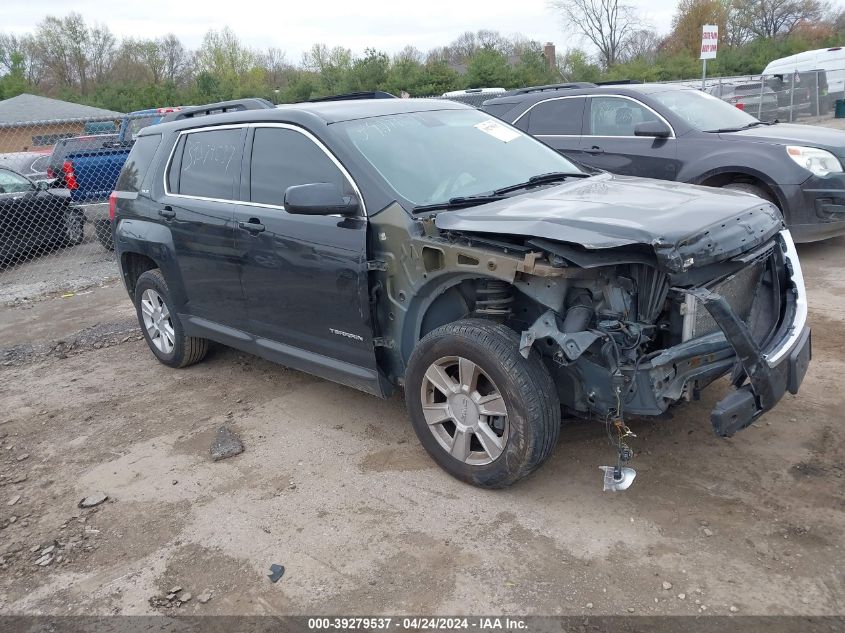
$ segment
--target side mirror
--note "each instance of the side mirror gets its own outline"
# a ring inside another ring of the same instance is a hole
[[[345,196],[341,190],[336,184],[328,183],[312,183],[288,187],[284,196],[284,206],[287,213],[307,215],[353,215],[357,213],[359,207],[358,202],[353,196]]]
[[[50,188],[52,180],[41,180],[36,182],[35,183],[35,187],[37,191],[46,191]]]
[[[635,126],[634,131],[635,136],[662,138],[668,138],[671,134],[671,132],[667,125],[661,121],[649,121],[639,123]]]

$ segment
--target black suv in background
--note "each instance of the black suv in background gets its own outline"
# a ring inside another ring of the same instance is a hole
[[[482,109],[531,134],[583,165],[615,173],[733,189],[752,193],[775,204],[781,210],[796,241],[808,242],[845,234],[845,131],[806,125],[766,123],[713,96],[692,88],[661,84],[594,85],[580,83],[522,89],[484,102]]]
[[[211,340],[383,397],[401,385],[418,439],[439,465],[458,478],[485,487],[505,487],[536,469],[556,448],[562,413],[595,418],[615,434],[617,462],[604,480],[612,490],[630,485],[627,415],[658,415],[728,373],[735,387],[710,414],[717,434],[731,435],[774,406],[787,390],[796,393],[808,366],[810,347],[805,289],[794,244],[774,205],[744,194],[585,171],[534,138],[474,108],[448,101],[391,99],[337,100],[277,107],[260,100],[186,109],[139,133],[111,199],[114,241],[122,276],[152,353],[164,365],[181,368],[202,360]]]

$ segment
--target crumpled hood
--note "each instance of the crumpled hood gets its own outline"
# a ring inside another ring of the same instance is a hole
[[[574,181],[468,209],[440,212],[435,219],[436,226],[442,230],[538,237],[582,246],[588,249],[607,249],[639,244],[652,246],[660,265],[670,271],[676,272],[726,259],[751,249],[769,239],[783,227],[780,212],[770,203],[744,193],[656,180],[606,174]]]

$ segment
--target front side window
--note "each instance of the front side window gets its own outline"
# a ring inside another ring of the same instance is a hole
[[[332,183],[337,185],[344,191],[350,193],[348,182],[340,170],[321,148],[305,135],[297,131],[284,128],[259,128],[255,129],[250,168],[250,200],[253,202],[283,206],[285,192],[289,186],[317,183]]]
[[[178,169],[178,178],[170,177],[169,181],[172,193],[191,196],[227,200],[235,200],[235,186],[240,172],[241,164],[243,130],[235,128],[188,133],[177,150],[180,159],[171,166],[171,171]]]
[[[593,97],[591,101],[590,118],[590,134],[597,136],[635,136],[634,132],[636,125],[640,123],[660,120],[653,112],[642,105],[632,100],[615,97]]]
[[[24,177],[5,169],[0,169],[0,194],[5,193],[23,193],[33,190],[33,186],[31,182]]]
[[[581,131],[584,102],[584,98],[566,98],[548,101],[538,104],[526,114],[528,121],[527,128],[529,133],[537,135],[580,135]]]
[[[355,149],[363,156],[394,191],[414,205],[435,204],[457,197],[475,195],[527,181],[532,176],[553,172],[582,173],[576,166],[554,150],[525,133],[475,109],[447,109],[396,114],[348,121],[335,124]]]

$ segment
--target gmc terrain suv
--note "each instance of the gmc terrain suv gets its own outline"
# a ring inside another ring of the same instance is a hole
[[[845,234],[845,131],[806,125],[758,121],[758,103],[744,111],[716,97],[692,88],[662,84],[599,85],[578,83],[520,89],[508,95],[485,101],[481,109],[531,134],[580,164],[620,174],[653,178],[739,190],[761,197],[779,207],[796,241],[808,242]]]
[[[605,483],[624,485],[629,415],[659,415],[681,399],[695,399],[703,387],[728,374],[734,387],[710,414],[715,433],[728,437],[774,406],[786,391],[797,392],[811,356],[804,283],[793,240],[772,203],[742,193],[606,174],[590,175],[541,142],[479,110],[446,100],[341,99],[277,107],[257,99],[183,110],[140,132],[111,199],[114,240],[122,275],[152,353],[165,365],[182,368],[202,360],[211,340],[383,397],[403,386],[411,421],[422,444],[440,466],[459,479],[484,487],[503,487],[531,473],[551,455],[558,439],[562,414],[596,418],[615,434],[615,466],[607,466]]]

